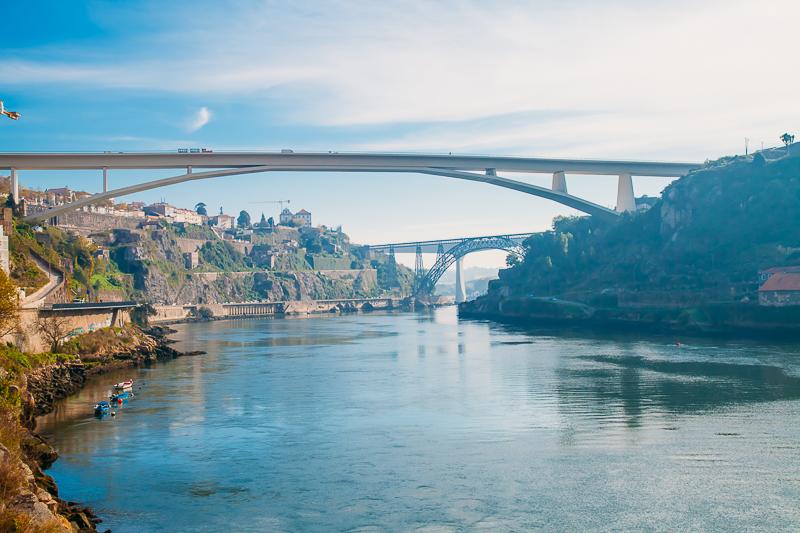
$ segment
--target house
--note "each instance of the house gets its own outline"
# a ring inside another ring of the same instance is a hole
[[[291,223],[293,219],[293,213],[287,208],[285,208],[281,211],[280,216],[280,224],[284,224],[285,225]]]
[[[198,267],[200,264],[200,259],[199,254],[196,250],[192,252],[187,252],[183,254],[184,260],[184,264],[185,268],[191,270]]]
[[[300,227],[312,227],[312,216],[310,212],[304,209],[302,209],[296,213],[295,213],[292,220]]]
[[[759,286],[763,284],[771,277],[775,274],[784,272],[787,273],[800,273],[800,266],[787,266],[783,267],[775,267],[760,271],[759,271],[758,276],[758,280]]]
[[[159,202],[145,207],[144,210],[147,215],[153,215],[165,218],[171,223],[183,222],[197,225],[201,225],[203,221],[201,216],[194,211],[173,206],[164,202]]]
[[[2,207],[0,210],[0,224],[2,225],[3,231],[5,236],[10,236],[13,232],[13,220],[12,209],[8,207]]]
[[[209,217],[209,223],[214,226],[216,226],[222,230],[233,229],[236,224],[236,220],[234,216],[223,214],[213,216]]]
[[[800,271],[780,271],[772,273],[758,290],[758,297],[759,305],[766,306],[791,306],[800,305]]]

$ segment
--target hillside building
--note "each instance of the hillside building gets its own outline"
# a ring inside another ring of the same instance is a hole
[[[223,230],[232,229],[236,226],[236,220],[234,216],[223,214],[213,216],[209,217],[209,223]]]
[[[758,288],[758,297],[759,305],[766,306],[793,306],[800,305],[800,271],[778,271],[770,274],[764,283]]]
[[[183,222],[191,224],[200,225],[203,223],[202,216],[191,210],[173,206],[164,202],[159,202],[145,207],[144,210],[147,215],[158,216],[167,219],[168,222],[174,223]]]
[[[280,214],[280,224],[287,225],[292,223],[299,227],[312,227],[312,215],[308,210],[303,209],[293,214],[288,208],[284,208]]]
[[[4,227],[0,225],[0,267],[6,274],[10,274],[9,255],[9,237],[5,234]]]

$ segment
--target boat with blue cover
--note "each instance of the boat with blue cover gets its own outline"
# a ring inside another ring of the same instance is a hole
[[[117,401],[121,401],[128,400],[131,396],[132,398],[132,393],[126,392],[128,391],[122,391],[124,392],[115,393],[111,395],[109,397],[112,402]]]
[[[109,402],[105,401],[101,401],[96,404],[94,409],[95,415],[101,416],[108,413],[110,410],[110,406]]]

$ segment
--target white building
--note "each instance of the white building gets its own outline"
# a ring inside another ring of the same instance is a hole
[[[9,255],[9,237],[5,235],[3,229],[2,225],[0,225],[0,267],[6,274],[10,274]]]
[[[287,225],[293,222],[296,226],[303,227],[312,227],[312,215],[309,211],[302,209],[296,213],[292,213],[288,208],[284,208],[280,214],[280,224]]]
[[[170,222],[182,222],[192,224],[201,225],[203,222],[202,216],[188,209],[179,208],[163,202],[160,202],[143,208],[146,214],[155,215],[165,218]]]
[[[312,216],[310,212],[305,210],[306,209],[302,209],[294,214],[293,220],[296,222],[301,222],[297,225],[304,227],[312,227]]]
[[[221,229],[225,230],[234,228],[236,220],[235,217],[225,214],[220,214],[210,217],[209,216],[209,221],[212,225],[216,226]]]

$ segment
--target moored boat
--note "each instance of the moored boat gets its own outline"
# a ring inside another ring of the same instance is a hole
[[[128,380],[115,384],[114,387],[115,389],[120,390],[131,389],[133,385],[133,379],[128,379]]]
[[[101,416],[108,413],[110,410],[110,406],[109,402],[105,401],[101,401],[96,404],[94,408],[95,415]]]
[[[125,390],[121,392],[115,393],[109,396],[111,401],[121,404],[122,402],[127,400],[132,397],[132,393]]]

